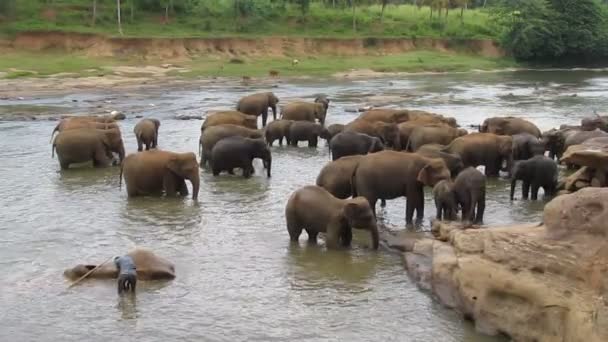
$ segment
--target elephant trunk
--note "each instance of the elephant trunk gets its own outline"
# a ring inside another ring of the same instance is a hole
[[[193,189],[192,192],[192,199],[197,201],[199,192],[200,186],[200,179],[198,175],[198,169],[196,172],[196,175],[191,178],[190,180],[192,184]]]
[[[277,120],[277,112],[276,105],[272,105],[270,106],[273,114],[273,120]]]
[[[125,157],[125,152],[124,145],[125,144],[121,143],[118,150],[120,164],[121,162],[121,165]]]
[[[372,248],[376,250],[379,248],[379,234],[377,225],[375,223],[369,228],[370,230],[372,242]]]

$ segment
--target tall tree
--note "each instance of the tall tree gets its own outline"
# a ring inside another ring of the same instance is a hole
[[[117,19],[118,29],[121,36],[124,35],[123,32],[122,28],[121,15],[121,0],[116,0],[117,6],[116,4],[117,10]]]
[[[389,1],[390,0],[381,0],[381,11],[380,22],[382,25],[384,16],[385,10],[385,9]]]
[[[356,20],[356,0],[350,0],[352,8],[352,17],[353,31],[355,32],[357,31]]]
[[[92,13],[92,26],[94,26],[96,25],[97,11],[97,0],[93,0]]]

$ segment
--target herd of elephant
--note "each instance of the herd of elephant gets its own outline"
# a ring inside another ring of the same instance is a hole
[[[292,147],[305,140],[309,147],[316,147],[319,139],[326,140],[333,160],[322,168],[314,185],[306,186],[294,192],[288,200],[285,211],[288,232],[292,241],[297,241],[304,229],[311,243],[316,241],[319,232],[325,233],[327,247],[350,246],[353,228],[371,231],[373,249],[378,247],[378,229],[376,223],[376,203],[406,196],[406,225],[413,225],[415,212],[417,223],[424,218],[424,186],[433,187],[437,219],[455,220],[460,210],[463,222],[482,223],[485,206],[486,177],[499,177],[499,171],[506,172],[511,180],[511,201],[518,180],[522,181],[522,198],[536,200],[541,187],[546,197],[552,197],[557,191],[559,158],[568,147],[592,139],[608,139],[608,118],[599,116],[583,119],[580,126],[565,126],[542,133],[536,125],[524,119],[515,117],[494,117],[486,119],[475,134],[459,127],[455,118],[418,110],[379,108],[365,111],[350,123],[325,126],[330,100],[325,96],[317,96],[312,102],[296,101],[282,107],[279,120],[277,109],[279,100],[273,92],[251,94],[240,99],[234,110],[220,111],[209,115],[202,124],[199,145],[200,165],[194,153],[176,153],[157,149],[160,120],[145,118],[136,124],[134,131],[138,144],[138,152],[126,156],[119,126],[112,117],[73,117],[62,120],[52,133],[59,132],[52,143],[62,169],[67,169],[70,164],[91,161],[95,167],[109,166],[116,152],[129,196],[154,195],[189,195],[185,180],[192,182],[192,198],[197,199],[200,186],[199,166],[208,167],[215,176],[223,172],[234,174],[234,169],[241,169],[244,177],[251,177],[254,171],[252,161],[259,157],[263,162],[267,177],[271,177],[271,147],[276,140],[282,146],[283,139]],[[262,116],[262,129],[258,129],[258,116]],[[273,121],[268,122],[269,108],[273,115]],[[477,170],[477,166],[484,166],[485,174]]]

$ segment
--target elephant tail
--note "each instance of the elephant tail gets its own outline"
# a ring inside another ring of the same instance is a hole
[[[60,123],[62,122],[58,123],[52,132],[50,139],[50,143],[54,141],[53,140],[55,133],[59,131]]]
[[[56,144],[55,141],[53,141],[52,146],[52,159],[54,159],[54,153],[56,148]]]
[[[408,140],[405,146],[404,151],[406,151],[406,152],[410,150],[411,146],[411,139],[408,138]]]
[[[122,185],[123,171],[124,163],[121,163],[119,179],[119,190],[121,189]]]

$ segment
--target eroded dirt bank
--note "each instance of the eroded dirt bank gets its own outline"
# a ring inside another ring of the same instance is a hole
[[[233,38],[229,37],[215,38],[120,38],[89,34],[53,32],[23,32],[15,36],[13,40],[5,41],[1,44],[6,48],[36,51],[51,49],[68,52],[81,52],[90,56],[105,57],[138,56],[143,58],[179,59],[205,55],[252,56],[284,56],[325,54],[351,56],[358,55],[403,53],[421,49],[448,52],[465,52],[487,57],[500,57],[505,54],[492,40],[463,40],[420,38],[413,39],[405,38],[348,38],[344,39],[330,38],[279,37]]]
[[[474,321],[478,330],[488,334],[507,334],[517,341],[608,341],[608,228],[605,224],[608,213],[608,188],[587,188],[573,194],[559,196],[547,205],[544,212],[544,225],[533,224],[487,229],[463,229],[455,225],[436,223],[434,227],[436,237],[402,236],[394,245],[405,251],[403,255],[409,272],[422,288],[428,289],[446,306],[457,310]]]

